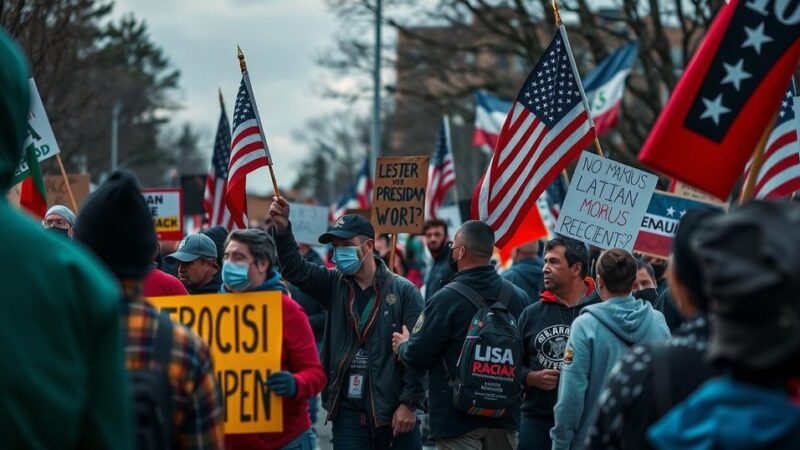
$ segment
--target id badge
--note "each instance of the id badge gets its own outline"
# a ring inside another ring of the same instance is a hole
[[[352,374],[349,376],[348,395],[348,399],[362,399],[363,397],[364,374]]]

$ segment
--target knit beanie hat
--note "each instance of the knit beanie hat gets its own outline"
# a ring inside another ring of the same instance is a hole
[[[90,248],[109,268],[118,278],[141,279],[149,272],[157,244],[157,240],[152,217],[139,188],[138,182],[134,175],[128,171],[120,170],[112,173],[108,178],[86,201],[75,226],[75,238]]]

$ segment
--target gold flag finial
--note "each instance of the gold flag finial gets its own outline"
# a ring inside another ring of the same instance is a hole
[[[557,0],[552,0],[552,6],[555,22],[557,26],[563,25],[562,24],[562,22],[559,8],[557,4]]]
[[[240,68],[243,73],[247,68],[245,60],[245,57],[240,47],[237,45],[238,58],[240,63]]]
[[[218,91],[220,104],[224,109],[224,102],[222,93],[221,88],[220,86],[218,89]]]

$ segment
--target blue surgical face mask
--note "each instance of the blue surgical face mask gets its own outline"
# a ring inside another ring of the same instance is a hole
[[[222,281],[228,288],[235,292],[243,292],[250,286],[251,282],[248,276],[250,264],[242,264],[229,261],[224,261],[222,271]]]
[[[352,275],[356,273],[360,268],[363,261],[367,255],[363,258],[359,260],[357,251],[360,246],[343,246],[334,248],[334,254],[332,260],[336,266],[336,268],[345,274]]]

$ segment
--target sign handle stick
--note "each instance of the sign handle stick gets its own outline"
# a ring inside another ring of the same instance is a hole
[[[743,189],[739,201],[740,204],[752,199],[757,178],[763,164],[763,157],[767,139],[776,122],[776,118],[773,118],[765,130],[760,139],[753,155],[750,169]]]
[[[567,187],[569,185],[570,181],[570,179],[566,169],[563,169],[561,175],[564,179],[566,183]]]
[[[598,156],[603,157],[604,157],[604,154],[600,144],[599,140],[597,136],[595,136],[594,141],[595,148],[598,155]]]
[[[56,158],[58,163],[61,174],[64,179],[66,187],[69,197],[73,211],[77,214],[78,210],[78,206],[73,194],[70,183],[69,179],[67,176],[60,154],[56,154]]]
[[[390,271],[394,272],[395,260],[397,241],[397,233],[393,233],[391,236],[391,242],[390,246],[391,246],[390,250],[389,269]]]

